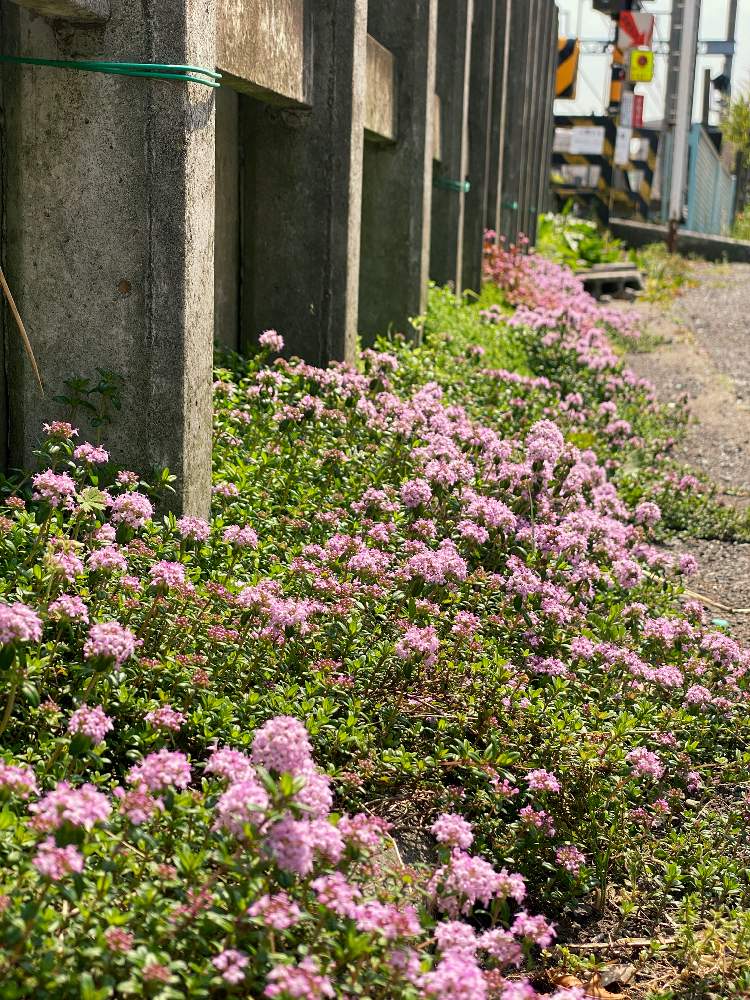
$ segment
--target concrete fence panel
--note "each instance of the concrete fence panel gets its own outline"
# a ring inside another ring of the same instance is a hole
[[[0,70],[0,258],[28,328],[46,383],[42,398],[5,307],[0,380],[0,463],[29,465],[42,422],[66,416],[66,383],[76,378],[98,379],[101,368],[122,379],[122,406],[105,433],[115,461],[146,475],[166,464],[177,477],[174,509],[206,514],[210,500],[212,343],[251,351],[264,328],[282,332],[289,351],[317,364],[355,359],[357,333],[366,341],[391,328],[416,336],[408,321],[425,310],[428,280],[480,290],[482,230],[487,225],[513,238],[520,228],[533,232],[537,212],[546,205],[557,14],[552,0],[211,0],[0,0],[1,54],[47,58],[185,64],[220,70],[224,78],[219,92],[198,85],[3,64]]]
[[[399,0],[369,0],[368,29],[374,40],[390,52],[394,60],[395,132],[392,142],[366,142],[364,151],[359,302],[359,328],[365,340],[391,328],[410,334],[409,320],[425,310],[429,266],[435,115],[435,83],[437,40],[437,0],[417,0],[406,6]]]
[[[9,416],[7,434],[8,462],[29,465],[43,421],[66,416],[68,407],[53,400],[66,392],[65,381],[78,376],[98,381],[97,368],[111,370],[123,379],[122,406],[105,435],[115,460],[144,474],[166,464],[177,477],[177,508],[206,513],[210,496],[214,238],[214,93],[202,87],[46,68],[2,66],[2,262],[30,336],[46,386],[42,398],[6,309],[2,311],[7,356]],[[212,0],[119,0],[104,23],[54,21],[5,0],[0,0],[0,35],[3,53],[56,59],[89,58],[215,66],[215,13]]]

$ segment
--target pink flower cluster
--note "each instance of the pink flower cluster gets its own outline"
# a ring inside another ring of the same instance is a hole
[[[38,789],[35,775],[31,769],[23,766],[13,765],[0,760],[0,791],[4,790],[14,794],[23,799],[27,799],[30,794],[37,794]]]
[[[395,646],[395,653],[402,660],[417,658],[422,660],[426,666],[433,666],[436,662],[440,643],[435,626],[428,626],[421,628],[417,626],[410,626]]]
[[[210,535],[210,525],[202,518],[191,516],[184,516],[178,520],[177,525],[178,532],[183,539],[197,541],[204,541],[208,539]]]
[[[290,716],[278,716],[269,720],[256,732],[252,746],[251,759],[254,764],[262,766],[277,773],[304,774],[313,768],[312,757],[312,749],[307,731],[302,723]]]
[[[51,618],[56,620],[79,621],[87,624],[89,620],[89,615],[87,606],[78,595],[62,594],[51,603],[48,608],[48,613]]]
[[[182,586],[185,582],[185,566],[179,562],[161,560],[154,563],[149,569],[149,575],[152,585],[158,590],[165,592],[176,587]]]
[[[41,842],[33,859],[32,863],[41,875],[53,881],[59,881],[69,874],[77,874],[83,871],[84,859],[79,850],[73,845],[62,847],[57,846],[54,839],[50,837]]]
[[[52,508],[67,507],[71,506],[76,493],[76,483],[67,473],[56,473],[50,469],[36,474],[32,477],[32,483],[34,488],[33,499],[46,501]]]
[[[110,573],[127,571],[127,561],[118,548],[114,546],[105,546],[100,549],[91,552],[87,560],[87,564],[90,570],[94,572],[103,572]]]
[[[250,906],[247,911],[248,916],[260,920],[263,924],[276,930],[282,931],[297,924],[302,916],[302,912],[297,904],[290,898],[286,892],[282,891],[272,894],[267,894],[261,897]]]
[[[559,792],[561,788],[560,783],[556,776],[550,772],[543,769],[535,769],[527,773],[526,779],[529,789],[533,791],[543,791],[555,793]]]
[[[446,813],[441,815],[431,827],[431,831],[439,843],[455,848],[466,850],[471,846],[474,837],[471,825],[464,818],[457,814]]]
[[[237,546],[239,548],[256,548],[258,544],[258,536],[254,529],[248,526],[242,527],[235,525],[230,525],[224,530],[222,538],[224,542]]]
[[[101,660],[112,662],[115,667],[121,667],[124,662],[134,654],[136,646],[136,639],[134,634],[127,628],[113,621],[94,624],[90,628],[87,640],[84,645],[84,655],[87,660]]]
[[[431,880],[430,887],[438,908],[454,919],[460,914],[469,914],[478,901],[486,907],[495,898],[504,899],[511,898],[520,903],[525,898],[526,890],[523,878],[518,873],[510,873],[506,870],[496,871],[489,862],[478,856],[472,856],[457,847],[446,864],[438,868]]]
[[[284,347],[284,338],[275,330],[270,329],[261,333],[259,337],[259,342],[260,346],[274,353],[280,353]]]
[[[95,746],[102,743],[107,733],[113,729],[113,720],[106,715],[101,704],[92,708],[84,704],[73,712],[68,724],[68,732],[72,734],[81,734],[89,738]]]
[[[142,762],[130,769],[127,775],[128,783],[135,786],[142,785],[152,792],[159,792],[171,787],[184,788],[191,782],[191,768],[185,755],[181,752],[162,749],[145,757]]]
[[[93,465],[105,465],[109,460],[109,454],[103,447],[94,445],[88,442],[84,442],[74,449],[73,456],[76,460],[83,461]]]
[[[424,479],[415,479],[405,482],[402,486],[400,492],[401,499],[404,505],[410,509],[415,509],[421,506],[427,505],[432,498],[432,490],[428,481]]]
[[[248,964],[248,958],[246,954],[234,949],[229,949],[222,952],[212,960],[215,967],[221,974],[224,981],[230,984],[235,985],[241,982],[245,977],[245,972],[243,971]]]
[[[56,830],[66,824],[75,827],[91,830],[96,823],[106,822],[111,812],[111,806],[108,798],[88,782],[77,789],[65,781],[61,781],[56,787],[37,802],[31,805],[30,809],[34,816],[33,825],[37,830],[48,832]]]
[[[42,629],[42,623],[38,614],[26,605],[19,602],[11,604],[0,604],[0,645],[6,645],[17,642],[33,643],[41,641]]]
[[[626,756],[626,760],[631,766],[632,774],[637,777],[648,777],[656,781],[660,780],[664,774],[665,769],[664,765],[657,754],[643,747],[636,747],[629,752]]]
[[[115,497],[110,507],[110,518],[113,524],[118,525],[122,524],[132,529],[138,529],[153,517],[153,506],[146,496],[136,491],[131,491]]]
[[[326,975],[321,975],[316,961],[308,956],[297,965],[276,965],[269,974],[264,996],[271,998],[277,997],[288,998],[300,998],[300,1000],[321,1000],[334,997],[335,993],[331,980]]]
[[[156,709],[146,713],[145,718],[148,723],[154,727],[166,729],[176,732],[180,730],[185,721],[184,714],[176,710],[170,704],[165,704]]]

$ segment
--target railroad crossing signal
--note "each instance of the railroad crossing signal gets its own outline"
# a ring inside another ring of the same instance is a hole
[[[629,77],[631,82],[652,82],[654,74],[654,55],[652,51],[646,50],[633,49],[630,53],[630,57],[629,66],[630,70]]]
[[[632,48],[650,48],[652,44],[655,25],[655,18],[652,14],[630,11],[622,11],[619,16],[617,44],[621,50],[626,51]]]

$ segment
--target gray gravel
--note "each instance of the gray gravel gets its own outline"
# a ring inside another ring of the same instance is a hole
[[[628,355],[628,365],[655,385],[659,398],[668,403],[687,394],[692,423],[675,457],[692,467],[703,471],[717,483],[726,503],[745,509],[750,503],[750,265],[700,265],[696,266],[697,287],[688,289],[666,306],[643,303],[636,305],[649,332],[663,341],[653,351]],[[734,609],[750,608],[750,546],[683,538],[674,548],[694,554],[701,569],[690,585],[715,604],[704,603],[711,616],[729,621],[734,637],[750,645],[750,614],[726,611],[716,605]]]
[[[750,647],[750,544],[737,544],[697,539],[681,539],[669,546],[670,551],[677,553],[689,552],[697,559],[700,568],[698,574],[687,582],[690,589],[701,595],[708,621],[728,622],[732,636],[744,645]]]
[[[743,493],[750,495],[750,265],[696,265],[697,287],[689,289],[666,306],[643,303],[637,306],[652,334],[662,338],[663,343],[653,352],[628,356],[629,365],[655,384],[659,397],[665,401],[675,400],[687,393],[694,422],[677,457],[709,474],[726,494],[729,502],[741,504]]]

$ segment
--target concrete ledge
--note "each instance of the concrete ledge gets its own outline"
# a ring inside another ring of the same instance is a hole
[[[750,263],[750,242],[725,237],[699,233],[680,229],[677,238],[677,248],[680,253],[696,255],[711,261],[719,261],[726,260],[731,262]],[[666,242],[668,230],[666,226],[614,218],[610,218],[609,227],[613,235],[635,248],[658,242]]]
[[[368,34],[367,44],[365,107],[364,113],[366,138],[375,141],[395,141],[397,136],[396,95],[396,70],[395,59],[392,53]]]
[[[224,76],[224,83],[232,88],[273,104],[292,106],[309,105],[308,54],[305,0],[218,0],[216,30],[217,68]]]
[[[106,21],[110,15],[110,0],[14,0],[12,1],[32,12],[46,17],[96,23]]]

